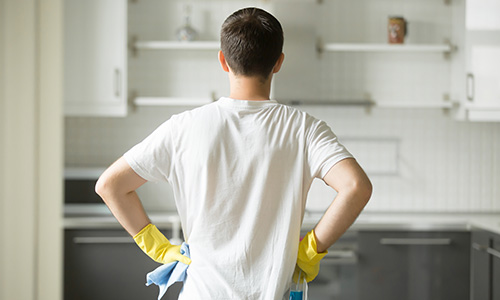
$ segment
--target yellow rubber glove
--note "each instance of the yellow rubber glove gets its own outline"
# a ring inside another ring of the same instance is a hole
[[[305,274],[306,281],[309,282],[313,280],[319,273],[320,261],[328,252],[317,253],[317,244],[315,235],[313,230],[312,230],[306,234],[306,235],[299,244],[298,254],[297,259],[297,264],[294,272],[293,279],[297,283],[299,271],[302,270]]]
[[[191,259],[181,254],[180,251],[181,246],[177,245],[172,245],[164,235],[158,230],[156,226],[152,224],[149,224],[133,237],[137,245],[150,257],[157,262],[164,264],[170,263],[175,261],[179,261],[183,263],[188,265],[191,263]]]

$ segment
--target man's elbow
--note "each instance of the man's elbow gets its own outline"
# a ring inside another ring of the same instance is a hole
[[[373,187],[371,182],[368,178],[365,183],[363,185],[362,192],[364,196],[366,202],[368,202],[371,197],[373,191]]]
[[[112,186],[109,179],[107,176],[101,175],[97,181],[95,187],[95,192],[103,199],[104,203],[108,197],[112,192]]]
[[[371,197],[373,189],[373,187],[370,180],[366,177],[365,178],[356,180],[352,183],[351,189],[350,189],[352,193],[356,194],[357,198],[361,201],[363,201],[366,205]]]

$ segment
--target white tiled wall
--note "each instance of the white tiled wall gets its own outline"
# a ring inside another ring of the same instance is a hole
[[[362,108],[319,107],[301,107],[318,118],[326,120],[340,139],[354,154],[370,176],[374,186],[374,194],[366,210],[376,211],[483,212],[500,211],[500,123],[470,123],[454,121],[453,117],[437,109],[374,109],[368,113]],[[126,118],[66,118],[66,166],[107,166],[172,115],[187,108],[149,108],[139,108]],[[309,207],[313,209],[322,209],[328,205],[334,194],[330,189],[317,181],[312,188]],[[169,209],[174,207],[168,188],[156,184],[147,195],[153,195],[156,190],[167,191],[167,199],[152,197],[146,199],[146,206],[153,209]]]
[[[250,5],[260,6],[274,12],[282,22],[285,30],[285,65],[277,77],[273,91],[277,99],[356,99],[369,97],[377,101],[442,102],[442,95],[448,92],[450,75],[449,64],[441,54],[389,54],[325,53],[318,57],[314,45],[318,36],[328,42],[385,42],[386,14],[402,14],[410,20],[410,33],[408,42],[439,43],[451,33],[450,10],[443,1],[427,0],[411,0],[405,1],[329,0],[320,5],[315,1],[295,1],[293,5],[285,1],[240,1],[218,0],[209,1],[193,0],[193,16],[192,24],[200,33],[200,40],[217,40],[220,25],[227,15],[238,8]],[[353,153],[370,176],[374,186],[374,194],[366,210],[375,211],[481,212],[500,211],[500,123],[471,123],[455,121],[451,113],[438,109],[388,109],[374,108],[369,111],[359,108],[304,106],[302,109],[328,122],[340,139]],[[216,58],[216,51],[197,52],[185,51],[143,51],[129,57],[129,90],[141,96],[165,96],[208,97],[213,91],[218,96],[227,95],[228,85],[225,73],[221,71]],[[67,166],[103,167],[110,164],[170,116],[188,108],[158,107],[141,107],[131,110],[127,118],[66,118],[65,159]],[[147,0],[129,2],[129,34],[143,40],[157,40],[174,39],[174,29],[182,24],[182,1]],[[146,207],[150,209],[174,209],[171,191],[168,186],[148,184],[141,190]],[[315,181],[310,193],[308,208],[314,210],[322,210],[329,204],[335,193],[319,181]],[[331,18],[324,12],[331,11]],[[315,18],[316,13],[323,17]]]

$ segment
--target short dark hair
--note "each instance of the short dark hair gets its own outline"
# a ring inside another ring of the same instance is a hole
[[[230,15],[224,22],[221,29],[221,49],[230,68],[236,75],[251,76],[259,76],[266,79],[271,73],[274,66],[282,53],[283,45],[283,31],[280,23],[273,15],[261,9],[253,7],[249,7],[237,11]]]

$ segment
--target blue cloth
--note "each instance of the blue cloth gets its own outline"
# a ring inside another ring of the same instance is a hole
[[[171,263],[165,264],[160,266],[151,272],[147,274],[146,279],[147,279],[146,286],[150,286],[151,284],[155,284],[159,286],[159,293],[158,300],[160,300],[166,292],[169,287],[176,282],[184,282],[186,278],[186,272],[189,265],[177,261]],[[189,246],[185,243],[182,243],[180,253],[190,258]]]

